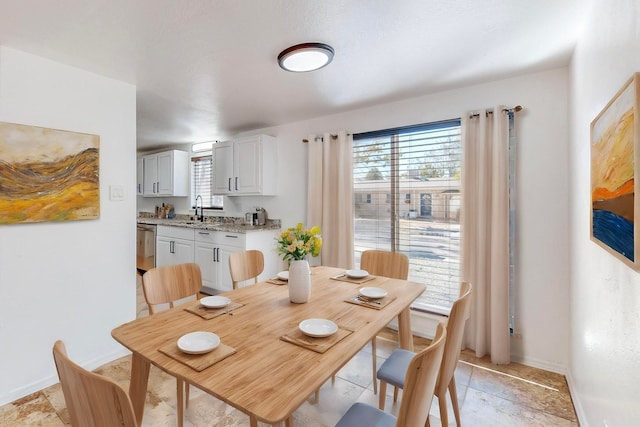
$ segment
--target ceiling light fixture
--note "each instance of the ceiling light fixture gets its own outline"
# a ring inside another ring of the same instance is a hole
[[[321,43],[303,43],[287,48],[278,55],[278,64],[282,69],[293,72],[306,72],[316,70],[325,66],[331,62],[335,53],[331,46]]]

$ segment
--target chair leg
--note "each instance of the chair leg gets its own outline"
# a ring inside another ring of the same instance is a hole
[[[455,381],[455,375],[451,380],[448,387],[449,391],[455,418],[457,427],[461,427],[461,423],[459,409],[457,393],[457,389]]]
[[[393,401],[395,403],[397,402],[398,392],[398,387],[394,386],[394,390]]]
[[[189,405],[189,401],[190,385],[189,383],[185,382],[185,409],[188,409]]]
[[[377,341],[375,335],[372,339],[371,343],[372,347],[372,356],[373,378],[373,383],[374,395],[377,394],[377,360],[377,347],[376,343]]]
[[[448,426],[448,417],[446,401],[446,393],[442,393],[444,394],[442,396],[438,396],[439,408],[440,413],[441,425],[444,427]]]
[[[335,378],[336,378],[335,374],[333,375],[332,376],[332,380],[331,378],[332,383],[332,387],[335,383]]]
[[[176,379],[177,399],[176,403],[177,407],[177,423],[178,427],[183,427],[184,411],[184,398],[183,394],[184,390],[184,381],[180,379]]]
[[[387,383],[384,381],[380,380],[379,399],[379,408],[380,410],[384,410],[385,405],[386,391]]]

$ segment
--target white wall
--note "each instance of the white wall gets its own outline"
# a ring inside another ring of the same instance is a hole
[[[115,326],[135,318],[135,154],[136,138],[135,87],[11,49],[0,47],[0,121],[10,122],[100,135],[100,218],[96,220],[30,224],[0,225],[0,406],[58,381],[51,353],[55,339],[65,340],[70,357],[87,368],[94,368],[125,353],[122,347],[113,340],[110,333]],[[109,185],[122,185],[126,188],[125,201],[109,201]]]
[[[516,327],[522,338],[512,340],[512,360],[558,372],[565,373],[568,356],[568,284],[569,280],[568,233],[568,69],[562,68],[545,72],[469,87],[384,105],[256,131],[276,136],[278,140],[279,160],[278,197],[239,198],[240,213],[258,203],[264,205],[271,217],[281,219],[284,228],[306,219],[306,145],[300,142],[311,134],[344,129],[353,133],[460,117],[465,111],[502,104],[507,106],[522,105],[525,109],[517,117],[518,146],[517,187],[518,192],[517,235],[518,262],[516,292],[517,310]]]
[[[571,322],[570,367],[568,376],[581,426],[631,426],[640,424],[640,275],[590,240],[590,123],[635,71],[640,72],[640,6],[636,0],[596,0],[576,51],[571,69],[571,89],[572,120],[570,194],[570,219],[571,287],[570,292]]]

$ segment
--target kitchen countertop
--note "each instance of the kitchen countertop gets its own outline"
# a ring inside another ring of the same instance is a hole
[[[171,219],[143,218],[137,218],[137,223],[154,225],[171,226],[184,228],[199,229],[228,232],[244,233],[268,230],[279,230],[280,228],[279,224],[268,223],[264,226],[257,226],[240,223],[210,222],[206,221],[202,222],[195,220]]]

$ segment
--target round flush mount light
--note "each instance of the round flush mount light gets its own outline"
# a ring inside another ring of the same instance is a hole
[[[331,62],[335,53],[331,46],[321,43],[303,43],[287,48],[278,55],[278,64],[282,69],[293,72],[306,72],[316,70],[325,66]]]

